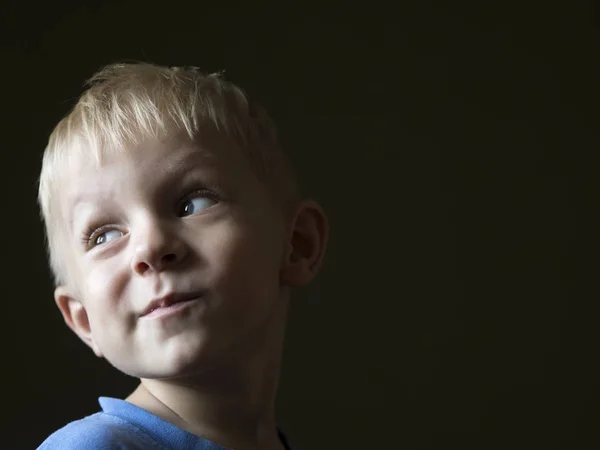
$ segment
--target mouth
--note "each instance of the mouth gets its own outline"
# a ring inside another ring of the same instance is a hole
[[[203,295],[199,292],[190,292],[188,293],[171,293],[162,297],[152,300],[142,312],[139,318],[149,318],[162,315],[167,313],[176,311],[199,299]]]

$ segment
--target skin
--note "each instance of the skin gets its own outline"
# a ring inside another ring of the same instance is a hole
[[[126,400],[186,430],[231,449],[283,449],[277,435],[274,406],[291,287],[306,285],[317,273],[326,247],[329,226],[320,205],[306,199],[285,210],[277,206],[238,150],[215,142],[200,144],[175,135],[159,141],[148,141],[128,151],[108,155],[101,165],[77,155],[63,173],[57,204],[62,223],[61,246],[70,281],[56,288],[55,300],[68,326],[100,357],[104,357],[119,370],[140,379],[140,385]],[[142,316],[151,301],[174,292],[193,294],[193,299],[175,313],[154,318]]]

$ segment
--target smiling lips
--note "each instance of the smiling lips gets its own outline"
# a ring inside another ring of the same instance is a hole
[[[140,317],[147,318],[155,317],[184,308],[186,306],[196,300],[202,295],[198,292],[191,292],[189,293],[172,293],[156,299],[152,300],[143,311]]]

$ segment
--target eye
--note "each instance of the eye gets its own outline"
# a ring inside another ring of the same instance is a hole
[[[105,231],[100,230],[91,236],[89,241],[92,248],[99,245],[106,244],[123,236],[125,234],[121,231],[116,229],[112,229]]]
[[[189,216],[211,207],[215,205],[218,202],[216,200],[206,193],[197,192],[192,194],[183,200],[180,204],[177,212],[179,217]]]

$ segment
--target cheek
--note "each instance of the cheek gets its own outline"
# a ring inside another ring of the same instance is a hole
[[[88,317],[94,338],[105,358],[117,367],[121,367],[123,354],[127,353],[127,349],[131,349],[130,337],[135,328],[135,324],[127,310],[127,302],[123,302],[123,290],[126,285],[120,272],[114,269],[114,265],[104,264],[99,264],[87,273],[85,277],[84,295],[87,302]]]
[[[248,227],[232,226],[220,230],[219,234],[209,241],[206,252],[209,257],[212,268],[211,272],[214,277],[212,284],[222,292],[226,292],[228,298],[234,298],[240,309],[245,309],[244,304],[249,306],[273,296],[279,281],[279,248],[276,244],[276,237],[271,233],[256,231]]]
[[[115,312],[120,304],[119,299],[123,298],[123,292],[126,285],[126,277],[121,269],[119,271],[115,264],[110,264],[111,261],[106,261],[93,264],[82,279],[84,280],[83,290],[85,298],[90,299],[94,304],[95,309],[105,311]]]

